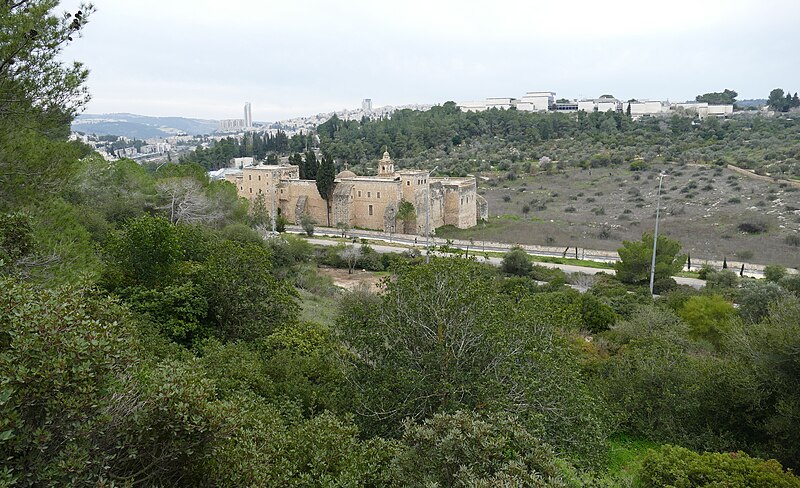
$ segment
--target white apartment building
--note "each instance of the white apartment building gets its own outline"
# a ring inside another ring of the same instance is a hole
[[[219,121],[219,131],[223,132],[230,131],[234,131],[242,129],[246,127],[244,119],[224,119]]]
[[[622,102],[614,98],[604,97],[606,98],[592,99],[586,99],[578,101],[578,110],[588,112],[598,111],[599,112],[618,111],[622,111]]]
[[[457,105],[458,108],[465,112],[469,111],[478,112],[487,110],[487,105],[485,101],[468,101],[466,102],[459,102]]]
[[[494,97],[490,98],[487,98],[485,103],[488,110],[489,109],[494,108],[507,110],[513,107],[516,103],[516,99],[512,98],[504,97]]]
[[[245,127],[249,128],[252,127],[252,121],[251,104],[250,102],[246,102],[244,106],[244,123]]]
[[[721,117],[726,117],[732,115],[733,111],[733,105],[710,105],[706,102],[688,102],[686,103],[679,103],[672,106],[672,110],[682,110],[691,114],[696,113],[699,118],[702,119],[708,116]]]
[[[669,106],[661,101],[649,100],[637,101],[627,102],[626,101],[625,106],[626,113],[629,107],[630,109],[631,118],[636,118],[648,115],[656,115],[669,112]]]
[[[555,103],[555,92],[545,91],[547,92],[528,92],[516,102],[516,106],[517,110],[526,111],[534,111],[541,112],[550,110]]]

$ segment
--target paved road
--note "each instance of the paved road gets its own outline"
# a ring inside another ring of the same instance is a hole
[[[349,236],[387,242],[391,244],[397,244],[413,246],[424,249],[426,240],[420,236],[397,234],[391,234],[378,231],[362,230],[353,229],[346,232]],[[466,250],[469,246],[470,251],[507,253],[514,244],[484,241],[476,241],[470,244],[463,241],[451,241],[433,236],[431,240],[431,246],[440,246],[450,242],[450,247]],[[612,263],[618,261],[618,256],[615,252],[587,249],[581,248],[579,258],[590,261]],[[563,257],[564,253],[563,249],[545,248],[541,246],[524,246],[529,254],[539,256]],[[745,263],[745,275],[757,278],[763,278],[763,265]],[[319,235],[341,236],[341,231],[329,228],[317,227],[314,232]],[[704,262],[718,269],[722,268],[722,262],[693,260],[697,267]],[[295,232],[302,233],[302,229],[298,226],[287,226],[288,230]],[[731,270],[737,271],[741,263],[731,263]],[[567,257],[572,257],[575,248],[571,247]],[[697,286],[694,282],[703,283],[699,280],[694,280],[691,286]],[[692,278],[683,278],[688,281]]]
[[[576,273],[593,274],[604,273],[613,274],[616,272],[612,269],[603,269],[573,265],[541,262],[535,263],[541,266],[560,269],[567,273]],[[369,244],[373,249],[380,253],[386,253],[390,252],[397,253],[403,252],[415,246],[412,239],[410,243],[394,240],[396,241],[382,244]],[[676,283],[689,285],[698,288],[704,287],[705,281],[694,278],[675,277]],[[342,242],[328,239],[310,238],[305,239],[313,244],[327,246],[334,246]],[[493,256],[488,257],[488,258],[478,255],[478,260],[482,262],[488,262],[496,266],[501,264],[502,258]],[[420,251],[424,250],[424,242],[416,246]],[[506,252],[507,249],[498,248],[498,252]],[[447,255],[435,251],[433,255]],[[486,251],[494,251],[487,245]],[[335,234],[339,236],[342,234]]]

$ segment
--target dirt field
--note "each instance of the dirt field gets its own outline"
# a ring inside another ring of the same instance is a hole
[[[349,274],[347,269],[327,268],[319,268],[317,272],[331,277],[336,285],[347,290],[352,290],[363,283],[372,290],[376,291],[384,275],[358,269]]]
[[[511,181],[499,173],[484,174],[479,180],[479,191],[489,202],[490,218],[485,225],[466,230],[447,228],[436,231],[442,237],[590,248],[612,250],[619,248],[622,241],[640,239],[642,232],[653,232],[659,173],[665,172],[662,194],[660,233],[679,240],[692,257],[721,260],[725,257],[762,264],[777,263],[792,267],[800,267],[800,247],[787,242],[787,236],[793,235],[800,239],[800,190],[786,183],[767,182],[747,177],[725,168],[669,165],[664,164],[635,172],[624,168],[574,169],[547,174],[523,175]],[[767,232],[746,235],[738,226],[748,222],[766,226]]]

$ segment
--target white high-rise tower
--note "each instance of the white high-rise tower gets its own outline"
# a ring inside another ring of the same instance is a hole
[[[371,112],[372,110],[372,100],[370,99],[363,99],[362,102],[362,110],[367,112]]]
[[[244,123],[246,128],[248,128],[252,127],[252,121],[251,106],[250,102],[246,102],[244,106]]]

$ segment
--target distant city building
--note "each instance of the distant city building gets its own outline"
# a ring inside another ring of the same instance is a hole
[[[495,108],[507,110],[516,105],[516,99],[513,98],[501,97],[486,98],[486,105],[487,109]]]
[[[552,110],[558,112],[574,112],[578,111],[578,102],[575,100],[558,100],[553,104]]]
[[[396,171],[387,151],[378,163],[379,171],[378,176],[359,176],[347,169],[337,174],[331,201],[330,225],[342,223],[351,226],[402,233],[404,225],[409,232],[424,234],[426,211],[430,208],[430,229],[445,225],[452,225],[459,228],[468,228],[476,225],[478,219],[488,219],[488,206],[485,199],[476,193],[476,177],[452,178],[429,178],[427,170],[404,170]],[[269,207],[271,199],[289,221],[299,223],[302,215],[308,215],[320,225],[328,224],[328,204],[319,194],[315,180],[300,180],[299,167],[294,165],[252,165],[239,171],[229,170],[223,173],[224,178],[235,185],[240,196],[253,200],[263,194]],[[412,202],[417,217],[412,221],[398,224],[396,217],[401,201]]]
[[[249,128],[253,126],[252,123],[252,119],[251,106],[250,102],[246,102],[244,106],[244,124],[246,128]]]
[[[368,98],[362,100],[362,110],[366,112],[371,112],[372,110],[372,100]]]
[[[598,111],[599,112],[622,112],[622,102],[612,97],[602,97],[597,99],[586,99],[578,101],[578,110],[588,112]]]
[[[244,119],[224,119],[219,121],[219,131],[224,132],[235,131],[243,129],[246,127]]]
[[[673,110],[681,111],[690,114],[696,114],[701,120],[709,116],[718,117],[725,117],[733,114],[733,105],[710,105],[706,102],[688,102],[686,103],[679,103],[672,106]]]
[[[555,105],[555,92],[529,92],[516,102],[516,106],[517,110],[526,111],[532,111],[537,112],[548,111]]]
[[[649,116],[667,113],[669,110],[669,104],[661,101],[645,100],[639,101],[639,99],[624,103],[626,113],[630,110],[631,117],[635,119],[644,116]]]
[[[467,112],[468,111],[478,112],[487,110],[487,105],[485,101],[469,101],[467,102],[461,102],[457,103],[457,107],[463,111]]]

